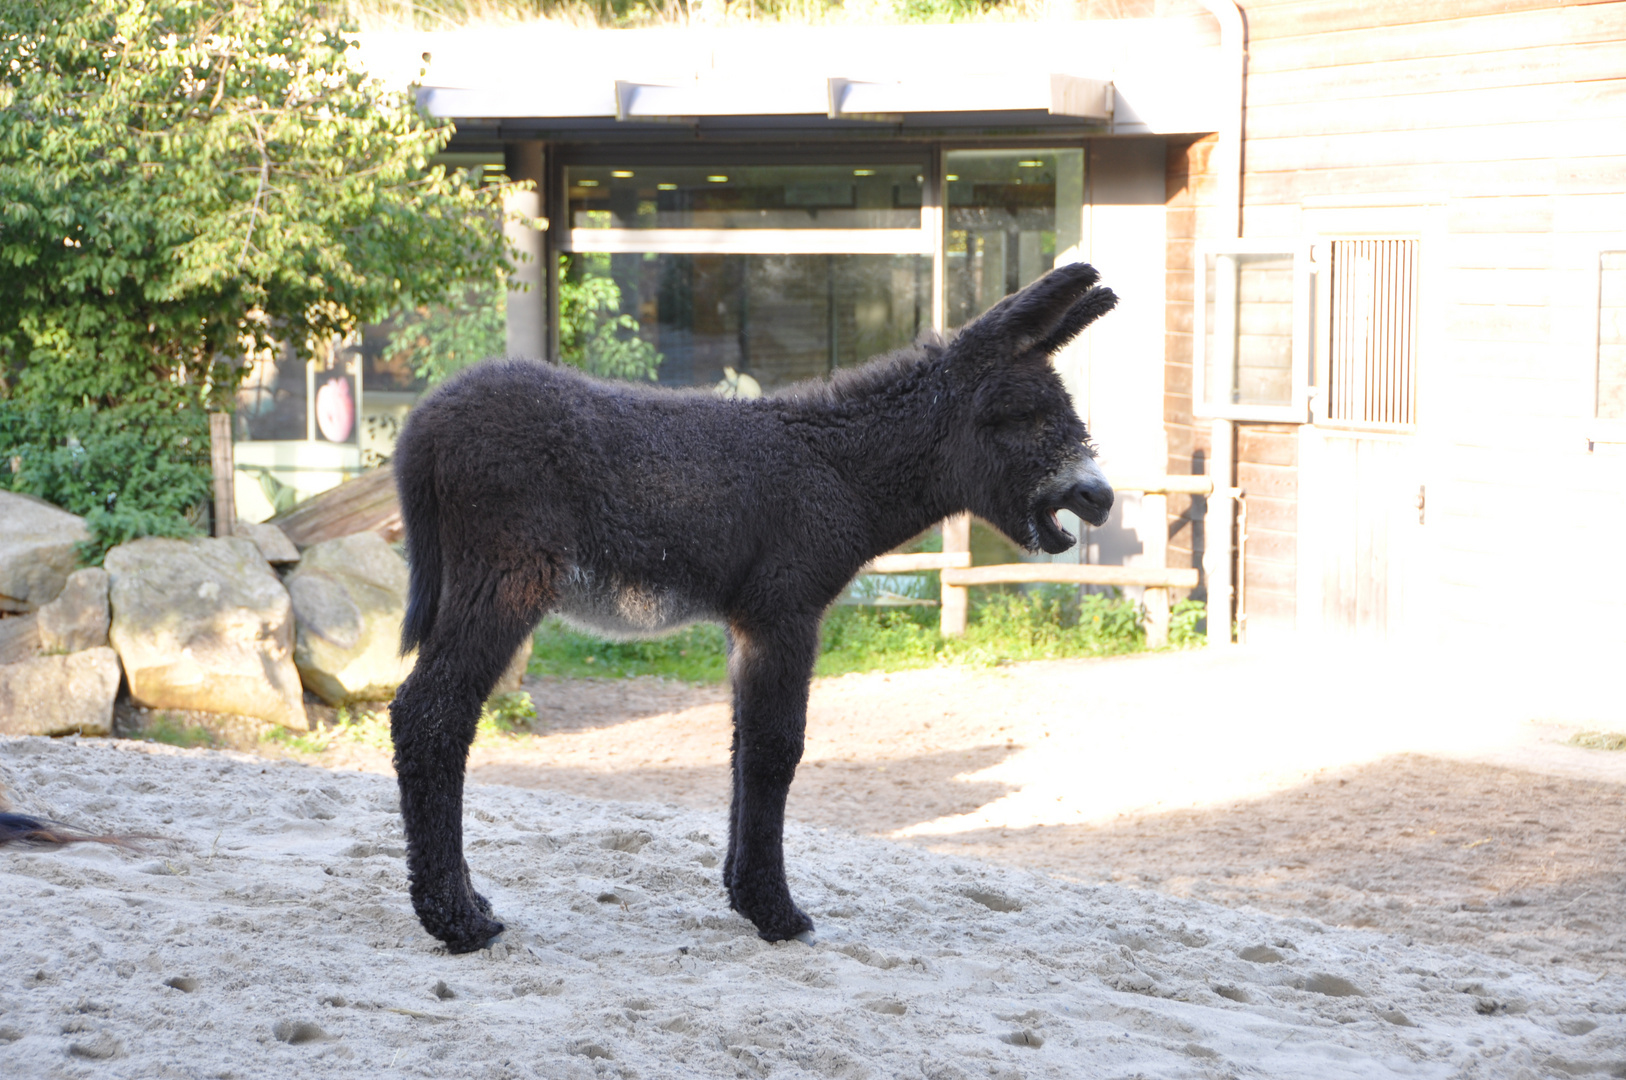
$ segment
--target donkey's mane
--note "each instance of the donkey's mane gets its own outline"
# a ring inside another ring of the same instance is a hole
[[[943,356],[945,345],[943,338],[934,331],[926,331],[915,342],[869,360],[857,367],[837,369],[827,377],[802,380],[775,391],[767,397],[812,406],[840,406],[871,401],[880,391],[929,375],[938,365]]]

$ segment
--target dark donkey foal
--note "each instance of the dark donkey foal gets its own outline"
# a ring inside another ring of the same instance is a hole
[[[480,948],[504,928],[471,884],[462,851],[461,812],[466,758],[482,703],[533,626],[550,611],[607,636],[654,634],[696,620],[719,620],[728,628],[734,701],[733,794],[724,882],[731,904],[769,940],[788,939],[813,928],[788,891],[781,844],[786,794],[803,750],[806,710],[822,615],[865,563],[953,513],[974,511],[1030,551],[1064,552],[1074,541],[1055,518],[1060,508],[1100,525],[1114,496],[1092,459],[1084,427],[1048,358],[1116,302],[1088,265],[1071,265],[1008,297],[945,344],[934,340],[774,396],[749,401],[596,381],[565,368],[512,360],[482,364],[450,380],[413,410],[394,458],[412,576],[403,646],[421,651],[391,710],[413,904],[425,928],[456,953]]]

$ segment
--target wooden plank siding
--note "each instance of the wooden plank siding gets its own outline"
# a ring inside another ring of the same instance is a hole
[[[1164,398],[1164,429],[1168,445],[1167,474],[1172,475],[1207,475],[1211,451],[1209,425],[1195,420],[1192,413],[1193,313],[1192,261],[1195,242],[1208,218],[1215,213],[1217,186],[1209,161],[1218,139],[1211,135],[1196,139],[1170,140],[1166,156],[1166,248]],[[1209,498],[1175,494],[1168,496],[1168,567],[1201,569],[1205,547],[1204,524]],[[1206,580],[1200,578],[1198,586],[1191,591],[1171,590],[1173,600],[1188,597],[1207,601]]]
[[[1236,485],[1244,491],[1247,503],[1247,537],[1241,565],[1245,605],[1247,640],[1254,643],[1288,637],[1295,631],[1297,602],[1298,436],[1296,425],[1242,423],[1237,425]]]
[[[1419,237],[1420,292],[1416,435],[1401,433],[1380,444],[1341,435],[1314,456],[1290,426],[1238,424],[1236,482],[1249,493],[1247,605],[1251,632],[1292,625],[1295,588],[1307,588],[1298,619],[1437,634],[1473,627],[1504,634],[1522,621],[1588,620],[1626,636],[1626,582],[1608,571],[1611,541],[1626,524],[1619,482],[1625,449],[1586,443],[1596,369],[1597,252],[1626,238],[1626,0],[1577,3],[1541,0],[1241,0],[1248,37],[1241,233],[1248,239],[1292,241],[1383,234]],[[1168,309],[1165,334],[1165,417],[1171,473],[1194,471],[1209,425],[1191,417],[1191,259],[1193,240],[1227,237],[1225,215],[1205,210],[1192,177],[1205,168],[1213,140],[1171,140],[1168,161]],[[1582,590],[1509,581],[1507,566],[1559,552],[1570,571],[1602,583]],[[1171,498],[1171,565],[1192,565],[1194,545]],[[1510,528],[1509,507],[1529,507],[1541,524]],[[1299,491],[1304,482],[1359,492],[1360,510],[1338,490]],[[1426,485],[1426,514],[1413,508]]]

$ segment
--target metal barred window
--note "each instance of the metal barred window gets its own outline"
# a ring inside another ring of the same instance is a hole
[[[1331,422],[1396,429],[1411,428],[1416,422],[1417,284],[1417,241],[1409,239],[1334,240],[1331,245],[1331,275],[1329,305],[1330,336],[1327,372],[1326,417]]]

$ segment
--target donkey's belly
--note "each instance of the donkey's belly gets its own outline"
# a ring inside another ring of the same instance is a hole
[[[557,612],[565,621],[586,632],[614,639],[632,639],[653,637],[694,622],[718,620],[718,614],[671,587],[618,581],[574,567],[561,583]]]

